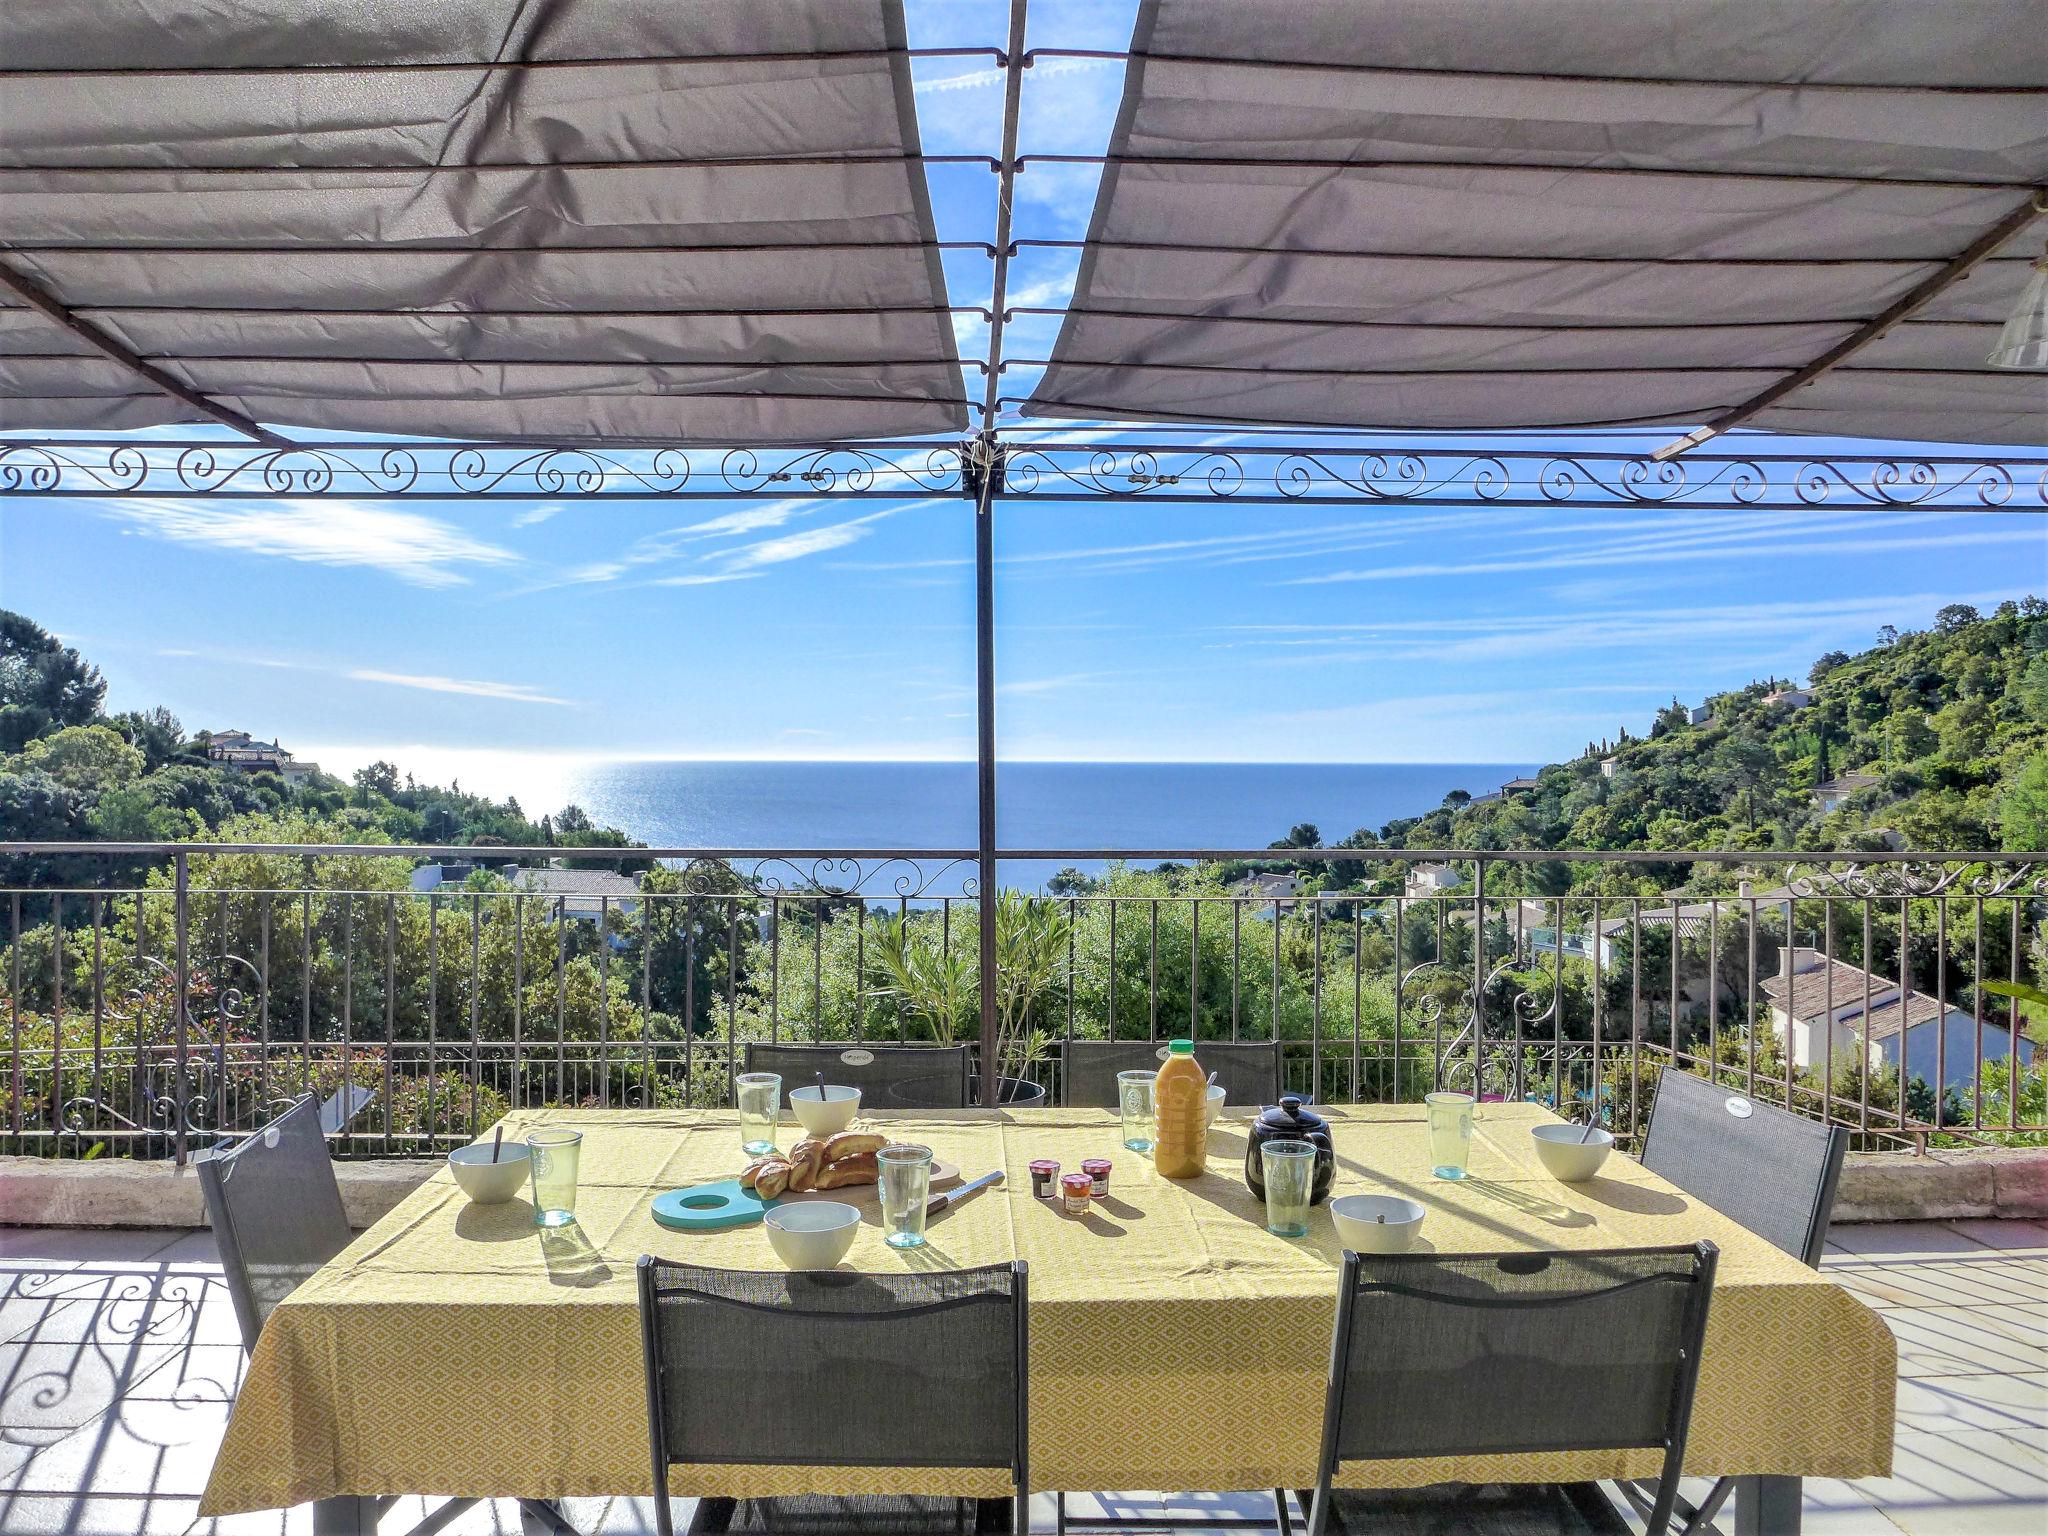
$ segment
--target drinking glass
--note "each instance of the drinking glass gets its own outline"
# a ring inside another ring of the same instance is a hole
[[[1262,1170],[1266,1193],[1267,1231],[1282,1237],[1306,1236],[1317,1155],[1316,1145],[1304,1140],[1275,1140],[1262,1144]]]
[[[912,1144],[892,1144],[876,1152],[881,1208],[886,1244],[895,1248],[912,1248],[925,1245],[926,1204],[929,1197],[933,1153],[929,1147]]]
[[[1474,1095],[1457,1092],[1434,1092],[1424,1095],[1428,1113],[1432,1172],[1436,1177],[1453,1180],[1467,1178],[1473,1127]]]
[[[545,1229],[573,1225],[582,1132],[556,1129],[536,1131],[527,1137],[535,1224]]]
[[[1117,1080],[1123,1144],[1128,1149],[1142,1153],[1151,1150],[1154,1127],[1154,1091],[1157,1074],[1152,1070],[1129,1070],[1117,1072]]]
[[[762,1156],[775,1152],[781,1096],[781,1076],[774,1073],[744,1073],[735,1078],[742,1151],[749,1156]]]

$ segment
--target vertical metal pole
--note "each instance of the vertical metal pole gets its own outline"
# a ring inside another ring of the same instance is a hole
[[[996,918],[997,900],[993,584],[993,502],[1002,480],[1002,463],[994,429],[1001,371],[1016,155],[1028,0],[1011,0],[1009,33],[1005,61],[1005,99],[993,264],[989,355],[980,435],[972,446],[980,460],[976,484],[976,609],[978,954],[982,1103],[993,1108],[999,1101]]]
[[[174,1113],[174,1154],[176,1167],[185,1167],[189,1158],[186,1087],[189,1061],[189,1020],[188,1007],[189,971],[189,879],[188,856],[181,852],[174,856],[174,925],[175,935],[174,1010],[176,1082]]]

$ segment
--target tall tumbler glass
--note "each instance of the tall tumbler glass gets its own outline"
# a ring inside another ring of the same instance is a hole
[[[545,1228],[555,1228],[573,1224],[582,1136],[580,1131],[556,1129],[534,1131],[527,1139],[535,1225]]]
[[[929,1147],[915,1144],[888,1144],[876,1153],[880,1201],[886,1244],[901,1250],[925,1245],[926,1204],[929,1199],[933,1154]]]
[[[1154,1126],[1154,1096],[1156,1072],[1150,1069],[1118,1071],[1117,1082],[1123,1145],[1128,1149],[1142,1153],[1149,1152],[1153,1144]]]
[[[743,1152],[750,1156],[762,1156],[776,1152],[782,1077],[774,1073],[742,1073],[736,1079],[736,1095]]]
[[[1428,1117],[1432,1171],[1435,1177],[1453,1180],[1468,1177],[1475,1100],[1473,1095],[1459,1092],[1434,1092],[1425,1095]]]
[[[1263,1176],[1266,1191],[1267,1231],[1282,1237],[1306,1236],[1318,1148],[1305,1140],[1277,1140],[1264,1143],[1261,1149]]]

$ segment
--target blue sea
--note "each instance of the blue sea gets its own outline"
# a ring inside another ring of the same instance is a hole
[[[1538,764],[1317,764],[1057,763],[1002,764],[998,780],[999,844],[1008,849],[1091,850],[1257,849],[1285,836],[1296,823],[1313,822],[1326,842],[1436,807],[1453,788],[1481,795]],[[581,764],[521,791],[530,816],[573,799],[600,824],[611,824],[652,846],[839,850],[974,847],[976,826],[975,768],[969,763],[640,761]],[[1020,884],[1034,884],[1043,874],[1034,865],[1004,871]],[[471,787],[502,795],[509,788],[475,782]],[[1060,860],[1093,869],[1096,860]]]

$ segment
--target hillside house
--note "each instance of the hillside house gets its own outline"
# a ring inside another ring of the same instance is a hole
[[[1827,957],[1815,949],[1800,947],[1785,951],[1780,973],[1761,983],[1772,1021],[1785,1041],[1788,1059],[1799,1068],[1810,1068],[1834,1057],[1864,1049],[1871,1064],[1899,1067],[1903,1053],[1903,1080],[1918,1079],[1966,1094],[1972,1091],[1980,1048],[1978,1023],[1970,1012],[1913,988],[1901,995],[1900,981]],[[2005,1060],[2014,1049],[2009,1027],[1988,1018],[1982,1024],[1981,1055],[1985,1061]],[[2032,1064],[2036,1044],[2022,1031],[2019,1041],[2019,1061]]]

